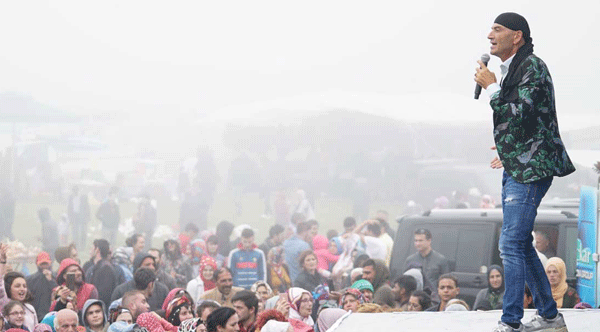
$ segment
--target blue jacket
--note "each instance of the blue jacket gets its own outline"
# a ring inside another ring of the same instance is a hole
[[[228,258],[229,269],[231,270],[234,286],[240,287],[248,289],[257,281],[266,281],[266,263],[264,253],[254,245],[252,250],[243,250],[240,242],[237,248],[231,251]]]
[[[292,281],[295,281],[299,274],[301,273],[302,269],[298,261],[300,255],[303,251],[311,249],[308,243],[300,238],[296,234],[284,242],[283,247],[284,245],[285,259],[287,265],[288,265],[290,277]]]

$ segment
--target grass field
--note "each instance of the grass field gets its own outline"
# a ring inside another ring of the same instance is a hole
[[[238,216],[231,196],[227,193],[216,194],[215,201],[208,215],[208,226],[213,229],[221,220],[229,220],[236,225],[243,224],[250,224],[256,231],[255,241],[260,245],[268,235],[268,229],[275,223],[273,218],[268,219],[261,217],[264,210],[264,202],[258,198],[258,194],[248,194],[242,197],[242,213]],[[66,212],[66,203],[55,202],[39,199],[30,201],[17,201],[13,231],[16,238],[27,246],[41,246],[41,226],[37,217],[37,210],[45,206],[49,208],[53,219],[59,220],[61,215]],[[350,200],[322,197],[316,201],[314,209],[317,219],[320,223],[320,233],[324,234],[330,229],[341,231],[343,219],[352,214],[352,204]],[[174,236],[178,235],[179,202],[167,200],[157,202],[158,223],[173,228]],[[92,221],[88,226],[87,248],[79,250],[82,261],[88,259],[92,241],[101,236],[98,220],[94,216],[99,203],[90,203],[92,214]],[[370,205],[370,215],[374,215],[377,210],[383,209],[389,212],[391,219],[402,213],[402,206],[382,203]],[[136,205],[131,202],[121,202],[120,207],[122,221],[132,216],[136,210]],[[118,233],[116,246],[124,246],[127,234]],[[168,238],[164,236],[153,239],[153,246],[162,248],[162,242]]]

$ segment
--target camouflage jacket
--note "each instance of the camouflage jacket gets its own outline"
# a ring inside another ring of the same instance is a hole
[[[519,83],[508,93],[507,98],[501,98],[501,90],[491,96],[490,104],[493,110],[494,132],[494,138],[499,156],[507,173],[515,180],[522,183],[528,183],[552,176],[564,176],[576,171],[569,158],[559,133],[556,115],[553,83],[546,64],[536,55],[532,54],[526,57],[515,70],[515,77],[519,78]],[[509,88],[503,82],[502,88]]]

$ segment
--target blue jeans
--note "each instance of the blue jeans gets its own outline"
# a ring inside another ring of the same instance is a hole
[[[552,183],[552,177],[529,183],[519,183],[504,171],[502,182],[503,225],[499,242],[500,255],[503,261],[506,287],[503,299],[503,313],[501,320],[506,323],[520,323],[523,316],[523,304],[525,281],[532,293],[535,306],[542,317],[554,317],[557,313],[557,307],[552,295],[550,285],[543,266],[532,243],[533,239],[532,233],[539,204]]]

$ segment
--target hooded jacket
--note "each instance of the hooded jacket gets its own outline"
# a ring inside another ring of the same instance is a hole
[[[266,281],[266,263],[264,254],[254,243],[251,250],[245,250],[240,242],[237,248],[230,252],[228,260],[229,268],[231,271],[234,286],[241,287],[248,290],[256,281]]]
[[[85,302],[89,299],[98,299],[98,292],[94,285],[85,282],[85,274],[79,263],[74,260],[70,258],[65,258],[61,263],[58,272],[56,283],[60,286],[65,284],[66,282],[65,276],[67,268],[71,266],[77,266],[82,274],[82,283],[79,287],[76,294],[76,298],[77,306],[78,310],[82,310]],[[62,309],[66,308],[66,304],[59,300],[54,300],[50,307],[50,311],[58,311]],[[55,288],[53,291],[57,289]]]
[[[110,324],[108,323],[107,316],[106,311],[107,313],[106,307],[103,301],[101,300],[94,299],[90,299],[85,302],[82,311],[81,319],[82,321],[82,325],[86,328],[86,332],[93,332],[90,327],[88,322],[86,318],[86,314],[89,307],[95,304],[99,304],[101,306],[103,313],[103,327],[102,331],[105,332],[107,331]]]

